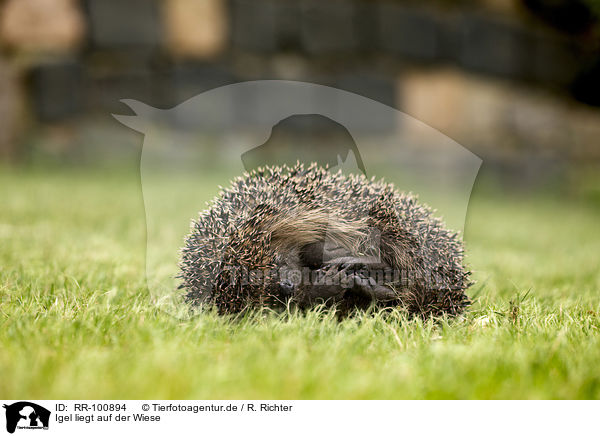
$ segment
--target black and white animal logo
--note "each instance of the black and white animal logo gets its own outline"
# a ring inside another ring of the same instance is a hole
[[[34,403],[25,401],[21,401],[8,405],[2,405],[6,410],[6,430],[10,433],[14,433],[16,429],[48,429],[50,416],[51,412],[45,408]]]

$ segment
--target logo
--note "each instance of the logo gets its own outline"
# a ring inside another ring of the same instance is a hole
[[[48,430],[49,422],[51,412],[43,407],[31,402],[22,401],[7,405],[2,405],[6,410],[6,428],[9,433],[14,433],[16,429],[41,429]]]

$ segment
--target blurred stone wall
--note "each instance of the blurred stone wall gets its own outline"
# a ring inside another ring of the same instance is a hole
[[[528,156],[555,161],[600,160],[597,142],[600,132],[600,57],[597,19],[578,10],[556,10],[561,1],[505,0],[467,1],[327,0],[130,0],[5,0],[0,3],[0,91],[0,148],[5,156],[18,154],[36,131],[63,144],[57,148],[75,155],[83,143],[95,142],[86,132],[95,129],[110,138],[110,129],[116,127],[109,114],[127,112],[119,100],[130,97],[161,108],[171,107],[201,92],[222,85],[254,79],[286,79],[307,81],[338,87],[395,107],[447,134],[487,160],[503,164]],[[563,16],[558,22],[551,13]]]

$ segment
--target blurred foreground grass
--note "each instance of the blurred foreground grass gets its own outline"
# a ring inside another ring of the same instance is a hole
[[[237,321],[207,313],[186,322],[158,310],[144,285],[146,231],[144,211],[138,175],[109,172],[2,170],[0,184],[0,398],[330,398],[343,399],[378,398],[600,398],[600,272],[598,266],[600,247],[600,209],[596,204],[532,194],[515,196],[477,188],[471,202],[465,233],[470,264],[478,282],[469,292],[476,302],[463,318],[433,322],[408,320],[398,313],[374,313],[337,323],[333,314],[316,310],[304,315],[255,313]],[[222,175],[207,174],[198,188],[207,200],[215,194]]]

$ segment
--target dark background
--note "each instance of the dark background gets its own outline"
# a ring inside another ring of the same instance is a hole
[[[241,81],[261,79],[291,79],[324,84],[361,94],[396,108],[432,126],[483,158],[485,169],[497,171],[526,184],[543,184],[548,177],[562,177],[576,169],[594,167],[600,159],[600,42],[599,5],[598,1],[534,0],[437,1],[361,0],[81,0],[7,0],[0,2],[0,152],[4,161],[20,164],[43,162],[85,164],[112,161],[136,163],[143,138],[115,122],[110,113],[131,114],[119,100],[130,97],[160,108],[170,108],[210,88]]]

